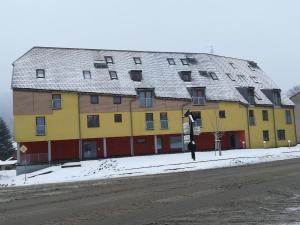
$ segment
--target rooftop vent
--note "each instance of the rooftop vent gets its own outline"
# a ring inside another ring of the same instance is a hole
[[[188,63],[191,64],[197,64],[198,62],[196,58],[192,57],[188,57],[186,58]]]
[[[248,63],[250,67],[255,69],[259,69],[259,67],[257,63],[253,61],[248,61]]]

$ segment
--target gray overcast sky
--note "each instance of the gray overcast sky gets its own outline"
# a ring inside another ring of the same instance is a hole
[[[209,46],[213,44],[216,54],[255,60],[279,85],[282,89],[287,90],[296,84],[300,84],[299,76],[300,56],[300,0],[251,0],[246,1],[238,0],[118,0],[20,0],[0,0],[0,74],[1,78],[0,91],[9,91],[11,78],[12,62],[33,46],[79,47],[86,48],[125,49],[171,51],[209,52]]]

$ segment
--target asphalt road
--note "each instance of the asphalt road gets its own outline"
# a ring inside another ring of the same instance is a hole
[[[83,225],[87,224],[92,225],[102,224],[107,225],[127,224],[156,225],[229,224],[293,224],[300,221],[300,159],[296,159],[248,166],[171,174],[94,181],[62,184],[0,189],[0,225],[34,225],[38,224],[49,225]]]

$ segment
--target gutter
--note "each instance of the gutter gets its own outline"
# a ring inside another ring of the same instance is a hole
[[[136,102],[136,97],[135,99],[131,99],[130,102],[129,108],[130,112],[130,148],[132,157],[134,155],[134,151],[133,138],[133,125],[132,110],[132,104],[135,100]]]

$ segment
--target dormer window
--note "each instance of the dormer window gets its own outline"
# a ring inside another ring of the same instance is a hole
[[[219,79],[215,72],[209,72],[210,77],[214,80],[219,80]]]
[[[36,69],[36,78],[45,78],[45,70],[43,69]]]
[[[192,57],[188,57],[186,58],[189,65],[190,64],[197,64],[198,62],[196,58]]]
[[[182,65],[189,65],[187,58],[184,58],[180,59],[182,63]]]
[[[236,87],[236,88],[239,92],[250,105],[255,105],[255,88],[253,87]]]
[[[199,71],[199,73],[201,76],[208,77],[209,76],[207,71]]]
[[[191,90],[192,104],[195,105],[205,105],[206,101],[205,90],[205,88],[204,88],[198,87],[200,88],[192,88]]]
[[[105,56],[104,58],[106,63],[109,64],[114,64],[113,57],[111,56]]]
[[[117,72],[115,71],[109,71],[110,79],[112,80],[116,79],[114,80],[118,80]]]
[[[167,58],[167,60],[170,66],[171,65],[176,65],[174,58]]]
[[[181,79],[185,82],[190,82],[191,80],[191,71],[180,71],[179,74]]]
[[[137,64],[142,64],[141,58],[139,57],[133,57],[134,63]]]
[[[250,70],[255,71],[257,69],[259,69],[259,67],[257,63],[253,61],[248,61],[248,66]]]
[[[237,66],[232,62],[229,63],[233,69],[237,69]]]
[[[132,70],[128,73],[130,73],[130,76],[133,81],[135,81],[140,82],[142,79],[142,70]]]
[[[153,103],[154,91],[151,89],[138,89],[137,91],[139,99],[139,103],[140,107],[144,108],[148,108],[152,107]]]
[[[281,104],[281,90],[279,89],[261,89],[261,90],[264,94],[273,104],[273,105],[278,106],[282,105]]]
[[[83,78],[86,79],[91,79],[91,72],[87,70],[84,70],[83,73]]]

